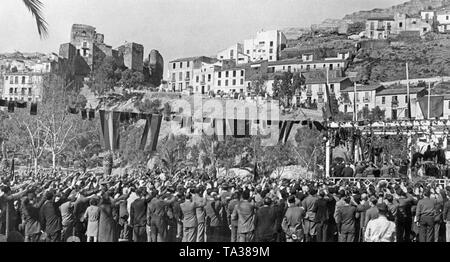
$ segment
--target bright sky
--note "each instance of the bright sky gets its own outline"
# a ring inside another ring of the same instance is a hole
[[[97,32],[105,34],[105,42],[115,48],[126,40],[144,44],[146,57],[152,49],[157,49],[163,55],[165,63],[175,58],[200,55],[213,55],[218,51],[232,44],[252,37],[259,29],[272,29],[288,27],[301,27],[320,22],[327,18],[341,18],[346,14],[360,10],[369,10],[375,8],[382,8],[401,3],[407,0],[41,0],[45,5],[44,14],[49,25],[49,37],[42,41],[38,36],[34,20],[20,0],[0,0],[0,53],[17,51],[28,52],[58,52],[60,43],[69,42],[71,25],[75,23],[87,24],[97,27]]]

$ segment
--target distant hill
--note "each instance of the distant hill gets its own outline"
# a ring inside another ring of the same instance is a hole
[[[347,15],[342,19],[346,20],[350,20],[354,22],[359,22],[364,21],[368,18],[375,17],[382,17],[394,15],[395,13],[418,14],[420,11],[428,9],[433,9],[448,6],[450,5],[450,0],[412,0],[402,4],[383,9],[378,8],[376,9],[365,11],[360,11]]]

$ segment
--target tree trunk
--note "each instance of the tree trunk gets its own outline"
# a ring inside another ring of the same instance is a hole
[[[52,152],[52,166],[55,171],[56,168],[56,153],[54,152]]]
[[[38,160],[35,156],[34,161],[34,166],[35,174],[37,174],[38,170]]]

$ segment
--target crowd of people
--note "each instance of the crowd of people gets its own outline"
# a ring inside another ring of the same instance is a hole
[[[154,172],[133,170],[122,174],[105,177],[101,174],[57,171],[36,173],[30,172],[3,177],[0,193],[0,235],[7,235],[7,241],[46,242],[72,241],[91,242],[248,242],[450,242],[450,187],[424,181],[413,183],[407,180],[374,179],[370,182],[343,180],[336,182],[330,179],[311,179],[285,180],[266,178],[237,177],[219,178],[203,173],[183,171],[172,177]]]

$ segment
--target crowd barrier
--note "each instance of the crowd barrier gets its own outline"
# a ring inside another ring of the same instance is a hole
[[[366,185],[368,185],[375,181],[381,181],[383,180],[390,181],[393,179],[398,182],[402,181],[401,180],[400,178],[387,178],[379,177],[381,178],[367,177],[330,177],[329,180],[331,180],[335,183],[337,183],[341,181],[358,182],[363,183]],[[421,181],[425,181],[431,183],[438,184],[444,186],[450,185],[450,179],[440,179],[428,178]]]

